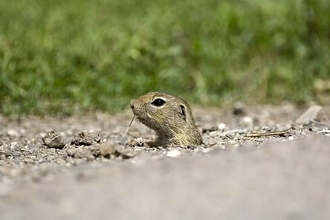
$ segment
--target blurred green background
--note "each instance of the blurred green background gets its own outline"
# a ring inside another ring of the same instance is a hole
[[[158,90],[176,94],[193,103],[207,105],[218,105],[229,104],[239,100],[248,103],[276,103],[287,101],[302,104],[314,101],[324,104],[329,96],[330,64],[330,0],[178,0],[95,0],[91,1],[71,0],[0,0],[0,112],[5,115],[22,114],[69,114],[77,111],[96,110],[114,111],[128,107],[128,102],[133,98],[152,90]]]

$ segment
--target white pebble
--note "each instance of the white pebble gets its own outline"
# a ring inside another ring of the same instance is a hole
[[[291,136],[287,138],[289,139],[288,140],[292,141],[295,140],[295,137]]]
[[[252,117],[245,116],[247,117],[243,117],[241,121],[242,124],[247,127],[253,126],[253,121]]]
[[[322,107],[317,105],[313,105],[315,106],[312,106],[306,111],[297,119],[296,120],[297,123],[304,124],[309,122],[315,119],[320,111],[322,110]]]
[[[179,150],[175,149],[171,150],[166,153],[166,156],[172,158],[176,158],[181,156],[181,152]]]
[[[326,130],[322,130],[316,133],[319,133],[323,134],[327,136],[330,136],[330,129],[324,129]]]
[[[16,146],[18,143],[19,142],[11,142],[10,145],[12,147]]]
[[[13,130],[8,130],[7,133],[9,136],[14,136],[15,137],[19,136],[19,133],[17,131]]]
[[[216,131],[211,131],[213,132],[209,132],[209,136],[212,137],[217,136],[218,132]]]
[[[211,148],[205,148],[201,151],[204,153],[207,153],[211,151]]]
[[[40,133],[39,134],[39,135],[41,138],[45,136],[47,133],[42,132]]]
[[[224,130],[226,128],[226,124],[223,123],[219,123],[218,126],[219,131],[220,130]]]

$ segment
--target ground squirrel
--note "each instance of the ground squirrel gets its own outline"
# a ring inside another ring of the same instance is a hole
[[[134,114],[139,121],[151,129],[155,130],[158,138],[153,142],[148,142],[147,144],[152,147],[159,146],[166,146],[172,144],[186,146],[199,145],[203,143],[202,137],[195,123],[190,106],[182,99],[166,93],[158,92],[150,92],[131,101],[130,105]]]

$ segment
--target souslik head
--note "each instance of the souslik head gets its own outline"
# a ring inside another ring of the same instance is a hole
[[[129,102],[133,112],[139,121],[148,127],[156,131],[157,139],[153,142],[146,143],[150,146],[164,146],[172,144],[185,146],[198,145],[202,144],[202,137],[196,125],[190,106],[182,99],[166,93],[158,92],[150,92]]]

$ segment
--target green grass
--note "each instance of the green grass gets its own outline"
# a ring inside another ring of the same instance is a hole
[[[154,89],[177,94],[191,102],[206,105],[218,105],[231,103],[238,100],[249,103],[276,103],[287,101],[301,104],[313,101],[322,102],[313,85],[316,80],[330,80],[330,4],[328,0],[244,0],[184,0],[180,1],[168,0],[159,1],[149,0],[95,0],[91,1],[69,0],[23,0],[19,1],[1,0],[0,6],[0,112],[5,115],[18,114],[69,114],[78,110],[98,110],[112,111],[127,108],[129,100]]]

